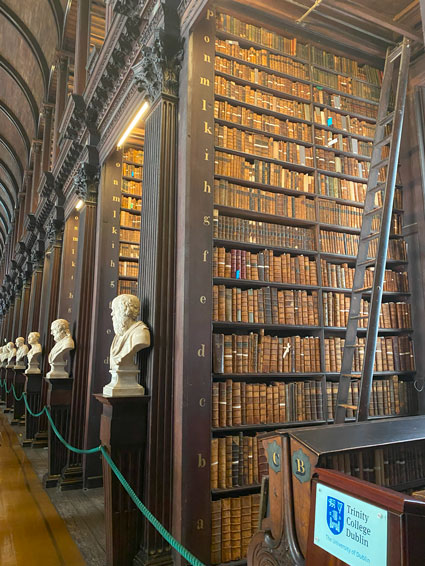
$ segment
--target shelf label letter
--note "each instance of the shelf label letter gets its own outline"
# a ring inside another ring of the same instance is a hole
[[[198,468],[204,468],[206,466],[206,462],[205,458],[203,458],[201,453],[199,453],[198,456]]]
[[[198,350],[197,353],[198,357],[205,357],[205,344],[201,344],[201,346]]]
[[[210,125],[209,127],[208,122],[205,121],[204,124],[204,133],[206,133],[210,135],[212,135],[212,131]]]
[[[204,250],[203,255],[203,262],[207,262],[207,256],[209,253],[209,251],[208,250]]]
[[[207,301],[206,297],[205,296],[201,296],[200,298],[200,302],[201,304],[205,304]]]
[[[204,77],[200,77],[200,81],[201,85],[210,87],[210,80],[208,78]]]

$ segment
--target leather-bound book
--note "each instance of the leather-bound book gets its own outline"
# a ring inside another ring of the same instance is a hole
[[[231,498],[225,498],[221,500],[222,511],[221,518],[222,529],[221,530],[221,538],[222,542],[221,546],[222,552],[222,562],[229,562],[232,560],[231,539]]]
[[[218,460],[219,456],[218,451],[218,438],[213,438],[211,442],[211,489],[215,489],[218,488]]]
[[[212,512],[211,519],[211,560],[212,564],[220,564],[222,561],[222,554],[221,550],[222,542],[222,499],[217,499],[219,500],[212,501],[211,508]]]
[[[218,486],[220,489],[224,489],[227,487],[226,468],[226,437],[220,437],[216,440],[218,440]]]

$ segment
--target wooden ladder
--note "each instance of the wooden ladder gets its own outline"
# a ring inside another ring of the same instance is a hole
[[[409,40],[405,38],[398,46],[387,53],[385,64],[369,173],[364,208],[362,226],[359,239],[348,322],[346,332],[335,412],[335,423],[345,422],[347,408],[356,411],[357,421],[367,420],[372,385],[376,346],[388,247],[400,146],[403,123],[410,56],[410,47]],[[355,349],[359,348],[358,339],[358,321],[367,318],[368,322],[362,372],[352,372]],[[359,406],[348,404],[349,386],[352,379],[360,379]],[[369,315],[360,313],[362,295],[371,293]],[[374,272],[372,287],[368,287],[365,282],[366,270],[372,268]],[[394,109],[391,109],[391,91],[398,71]],[[382,158],[382,149],[389,146],[388,157]],[[376,196],[380,192],[382,204],[376,205]],[[385,181],[379,181],[380,171],[384,171]],[[392,123],[391,132],[387,132]]]

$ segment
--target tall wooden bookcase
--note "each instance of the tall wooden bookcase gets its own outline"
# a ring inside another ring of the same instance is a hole
[[[177,246],[185,249],[178,262],[179,300],[192,308],[177,307],[177,326],[183,337],[177,338],[176,381],[177,438],[176,466],[183,470],[177,492],[181,510],[175,521],[177,534],[192,551],[207,563],[243,562],[248,540],[256,529],[263,456],[255,438],[260,431],[332,422],[349,300],[379,96],[381,71],[364,60],[358,61],[287,34],[271,25],[264,26],[239,12],[210,7],[204,10],[189,36],[186,70],[189,85],[186,108],[180,109],[183,117],[187,114],[187,132],[182,127],[181,140],[186,137],[186,169],[180,176],[179,231]],[[399,184],[395,203],[371,407],[372,419],[416,413],[415,373],[406,248],[401,232],[403,221],[402,188]],[[361,370],[361,342],[355,369]],[[357,384],[352,384],[351,396],[355,399]],[[364,313],[369,302],[365,293]]]

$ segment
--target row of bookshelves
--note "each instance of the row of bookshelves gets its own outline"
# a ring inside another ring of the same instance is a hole
[[[213,370],[214,374],[272,373],[321,372],[321,338],[312,336],[273,336],[266,334],[264,330],[257,332],[225,334],[216,332],[213,335]],[[378,336],[376,350],[374,371],[412,371],[415,367],[412,341],[408,334],[395,335],[397,329],[389,329],[393,335],[387,336]],[[323,368],[325,372],[339,372],[341,364],[345,339],[337,336],[323,337],[324,356],[323,361]],[[358,373],[362,369],[365,341],[365,337],[358,337],[354,356],[353,371]]]
[[[228,322],[291,326],[295,325],[304,326],[320,326],[318,290],[280,290],[271,286],[248,289],[244,289],[235,286],[213,285],[213,322]],[[347,327],[351,298],[349,294],[321,291],[321,295],[323,314],[323,327]],[[379,319],[379,329],[408,329],[412,328],[410,303],[399,301],[397,302],[383,302]],[[360,314],[363,318],[359,321],[359,328],[367,328],[370,303],[367,299],[361,299]]]
[[[269,248],[257,253],[239,249],[227,249],[223,247],[213,247],[213,277],[217,278],[288,284],[318,286],[318,272],[315,259],[301,254],[282,253],[277,255]],[[321,277],[321,285],[325,287],[352,289],[354,276],[354,268],[345,263],[337,264],[321,259],[320,263]],[[383,292],[409,292],[407,272],[386,269]],[[365,287],[371,286],[373,281],[373,273],[372,269],[367,269],[365,276]]]

